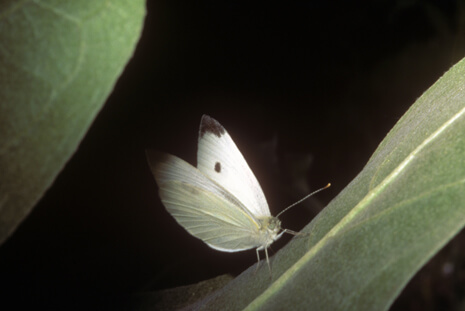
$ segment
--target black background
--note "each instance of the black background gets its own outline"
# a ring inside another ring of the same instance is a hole
[[[225,273],[237,274],[256,262],[255,252],[223,253],[211,249],[186,233],[162,207],[144,153],[147,148],[167,151],[195,164],[197,133],[201,115],[205,113],[215,118],[228,130],[259,180],[274,215],[306,193],[331,182],[334,186],[281,217],[285,228],[299,230],[307,223],[356,176],[386,134],[414,101],[464,54],[465,6],[458,1],[298,1],[256,5],[234,1],[179,1],[166,0],[147,2],[148,13],[142,36],[135,53],[108,100],[74,155],[44,197],[15,233],[0,249],[2,295],[29,303],[37,308],[77,309],[103,297],[112,298],[134,292],[167,288],[196,282]],[[458,246],[460,235],[417,275],[394,305],[393,309],[451,308],[462,301],[464,289],[464,257]],[[297,168],[301,158],[310,159],[303,188],[298,188],[298,177],[289,172]],[[453,264],[455,273],[451,277],[441,271],[446,263]],[[274,244],[272,253],[289,240],[288,236]]]

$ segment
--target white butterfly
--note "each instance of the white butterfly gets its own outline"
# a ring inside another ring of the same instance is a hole
[[[200,239],[213,249],[226,252],[235,252],[255,248],[259,262],[259,250],[265,250],[267,263],[270,270],[267,248],[285,233],[297,235],[299,233],[286,229],[282,229],[280,220],[276,217],[271,216],[267,201],[259,184],[244,158],[227,132],[221,124],[207,115],[203,115],[201,120],[199,133],[197,159],[197,168],[177,157],[172,155],[153,151],[147,152],[148,161],[159,188],[159,193],[163,204],[176,221],[191,234]],[[289,208],[302,201],[303,199],[283,210],[280,214]],[[321,189],[304,198],[308,197]]]

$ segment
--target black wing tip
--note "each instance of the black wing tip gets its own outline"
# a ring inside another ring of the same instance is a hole
[[[201,138],[207,133],[211,133],[220,138],[221,136],[225,134],[226,131],[224,127],[217,121],[211,117],[207,115],[204,114],[201,119],[201,122],[199,132],[199,137]]]

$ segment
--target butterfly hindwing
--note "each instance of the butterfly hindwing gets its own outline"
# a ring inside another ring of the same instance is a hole
[[[232,252],[258,247],[260,243],[260,237],[258,233],[258,223],[246,208],[225,190],[207,177],[194,167],[181,159],[171,155],[155,152],[147,154],[151,168],[157,182],[161,199],[168,212],[175,218],[178,223],[194,236],[201,239],[211,247],[218,250]]]
[[[270,212],[266,199],[260,186],[256,178],[239,150],[227,132],[221,124],[211,117],[204,115],[201,120],[199,135],[197,159],[197,168],[204,174],[216,182],[233,195],[256,217],[270,217]]]
[[[261,245],[258,232],[258,227],[249,216],[235,207],[228,201],[205,190],[186,183],[173,181],[165,185],[160,188],[160,196],[169,213],[175,218],[178,223],[186,229],[189,233],[205,242],[211,247],[218,250],[232,252],[240,251],[257,247]]]

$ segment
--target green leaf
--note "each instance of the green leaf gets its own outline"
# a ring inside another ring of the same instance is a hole
[[[189,306],[209,310],[272,310],[387,310],[412,276],[465,225],[465,60],[461,60],[421,97],[398,122],[379,146],[363,170],[304,230],[312,234],[305,237],[296,237],[272,258],[273,276],[272,281],[264,264],[254,275],[255,266],[250,268],[228,284],[207,297]]]
[[[60,1],[56,0],[40,1],[0,1],[0,198],[0,245],[28,214],[54,180],[67,161],[72,155],[111,91],[116,81],[131,56],[141,32],[145,11],[145,3],[141,0],[107,1]]]

